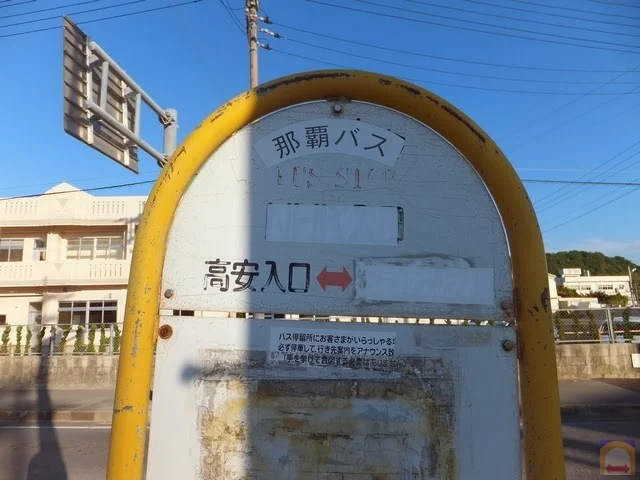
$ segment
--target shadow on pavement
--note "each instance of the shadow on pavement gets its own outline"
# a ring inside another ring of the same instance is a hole
[[[60,446],[50,415],[46,415],[38,422],[38,452],[30,459],[27,471],[26,480],[68,480],[68,475]],[[37,377],[39,382],[38,395],[36,409],[41,412],[53,412],[53,407],[48,390],[48,373],[49,355],[41,355]]]

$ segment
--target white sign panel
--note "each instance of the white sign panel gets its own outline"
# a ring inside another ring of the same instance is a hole
[[[162,297],[162,309],[266,313],[501,320],[507,317],[500,304],[512,298],[513,287],[509,254],[503,224],[492,199],[477,173],[453,146],[428,127],[400,113],[379,106],[357,102],[335,103],[322,101],[298,105],[272,113],[238,131],[211,156],[192,181],[177,210],[170,230],[163,275],[163,289],[175,292],[170,298]]]
[[[395,207],[355,206],[299,205],[277,205],[269,204],[267,210],[266,240],[271,241],[313,243],[324,243],[366,245],[397,245],[402,239],[402,229],[401,210]]]
[[[515,332],[509,328],[339,323],[181,317],[161,317],[160,322],[172,326],[173,336],[157,342],[147,479],[236,479],[245,478],[291,480],[318,478],[468,479],[515,480],[522,477],[516,353],[503,350],[502,341],[515,341]],[[282,357],[283,345],[296,346],[299,362]],[[332,353],[339,346],[351,349],[348,355]],[[305,347],[314,347],[319,354],[303,353]]]

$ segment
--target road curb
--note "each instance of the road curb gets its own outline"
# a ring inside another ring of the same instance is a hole
[[[111,423],[113,414],[112,410],[60,410],[56,411],[0,411],[0,423],[38,423],[47,422],[66,423],[70,422],[93,423],[106,425]],[[604,417],[608,416],[627,417],[633,417],[640,418],[640,405],[626,406],[598,406],[577,405],[573,406],[561,406],[561,415],[573,417]]]
[[[640,417],[640,405],[632,405],[610,406],[601,405],[597,406],[581,405],[574,406],[561,406],[561,414],[567,416],[594,417],[612,416],[613,415],[621,417]]]
[[[57,411],[0,411],[0,423],[24,423],[61,422],[79,422],[105,424],[111,423],[113,413],[111,410],[105,411],[62,410]]]

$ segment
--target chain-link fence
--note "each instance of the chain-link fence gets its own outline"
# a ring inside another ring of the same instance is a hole
[[[0,356],[59,355],[116,355],[120,352],[122,324],[55,325],[6,325],[0,328]]]
[[[602,308],[600,309],[577,309],[556,311],[553,316],[554,320],[554,334],[557,343],[640,343],[640,308]]]

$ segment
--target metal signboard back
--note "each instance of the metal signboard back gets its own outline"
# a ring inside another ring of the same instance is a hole
[[[138,174],[138,148],[118,131],[105,123],[96,119],[86,106],[88,100],[105,106],[104,109],[125,128],[137,134],[139,130],[139,103],[134,95],[130,95],[126,81],[112,69],[108,69],[108,80],[101,92],[102,76],[104,63],[92,55],[89,48],[90,38],[68,18],[64,17],[63,73],[64,89],[64,131]],[[106,96],[101,103],[101,95]]]
[[[164,335],[157,349],[148,477],[292,479],[324,478],[515,479],[521,475],[516,354],[504,345],[515,345],[515,332],[505,324],[514,320],[510,309],[513,287],[507,239],[497,208],[479,175],[454,147],[429,127],[395,110],[363,102],[317,101],[276,111],[242,128],[211,155],[183,195],[170,228],[162,278],[161,310],[193,312],[201,317],[160,317]],[[323,321],[220,318],[218,312],[245,313],[367,317],[368,322],[350,323]],[[458,326],[391,323],[393,318],[455,319],[476,325]],[[501,326],[479,326],[487,321]]]

